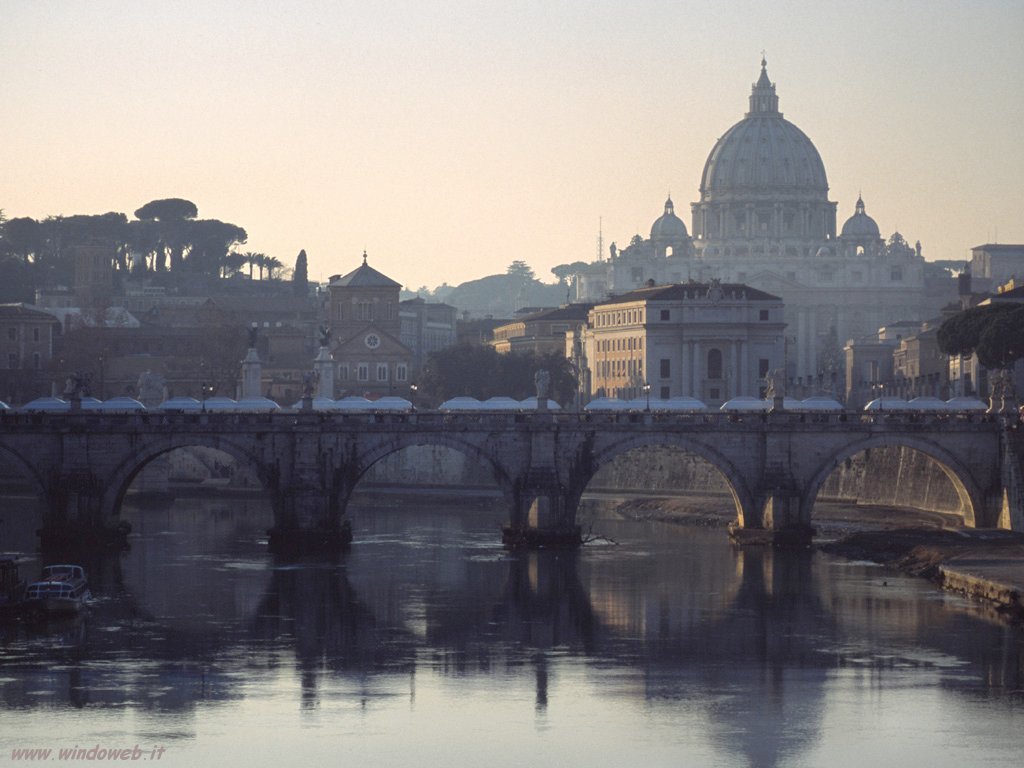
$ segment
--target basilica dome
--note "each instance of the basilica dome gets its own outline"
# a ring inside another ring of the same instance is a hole
[[[650,239],[654,241],[665,241],[665,242],[686,240],[689,236],[686,226],[674,213],[674,205],[670,196],[665,203],[664,214],[653,223],[650,235]]]
[[[855,208],[855,214],[848,219],[844,224],[841,231],[841,236],[847,238],[868,238],[877,239],[881,237],[879,227],[873,218],[866,214],[863,200],[859,195]]]
[[[742,120],[734,125],[717,141],[706,162],[700,186],[702,200],[734,198],[784,198],[823,201],[827,199],[828,184],[824,165],[817,150],[807,135],[792,123],[784,119],[778,108],[778,97],[766,71],[766,61],[762,60],[760,79],[754,84],[750,98],[750,110]]]

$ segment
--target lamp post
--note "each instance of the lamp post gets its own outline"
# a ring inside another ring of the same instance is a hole
[[[645,394],[646,400],[646,412],[650,412],[650,397],[651,385],[649,382],[645,382],[642,387]]]
[[[415,401],[418,390],[418,385],[414,383],[410,385],[410,395],[411,409],[414,413],[416,409]]]

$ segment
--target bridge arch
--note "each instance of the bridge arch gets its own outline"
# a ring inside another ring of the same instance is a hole
[[[131,453],[120,460],[106,479],[100,507],[102,519],[111,520],[118,515],[125,496],[133,480],[148,464],[160,456],[177,449],[199,447],[214,449],[225,453],[242,463],[253,468],[260,482],[265,489],[274,487],[273,469],[266,464],[262,455],[229,438],[214,434],[156,434],[141,444],[133,444]],[[275,508],[275,516],[279,513]]]
[[[669,447],[696,454],[706,461],[723,476],[733,501],[740,526],[744,526],[746,518],[754,508],[754,499],[750,484],[736,465],[713,447],[689,436],[678,434],[634,434],[602,441],[592,449],[588,468],[576,478],[573,487],[571,503],[577,508],[586,488],[600,469],[609,464],[617,457],[635,449],[649,447]]]
[[[343,512],[358,483],[375,464],[389,456],[409,448],[420,447],[442,447],[456,451],[476,460],[490,469],[497,485],[508,504],[514,503],[514,482],[505,465],[492,453],[476,442],[462,438],[455,434],[441,432],[437,433],[400,433],[382,441],[364,448],[355,457],[356,465],[349,468],[349,483],[340,484],[341,489],[340,508]]]
[[[967,467],[953,454],[936,443],[910,435],[874,435],[846,445],[824,460],[805,483],[801,503],[801,520],[810,521],[819,490],[829,476],[848,459],[873,448],[900,447],[910,448],[925,455],[936,463],[954,487],[963,510],[964,521],[967,526],[976,527],[980,512],[984,509],[982,493]]]
[[[46,484],[37,467],[29,460],[23,456],[15,448],[5,444],[0,443],[0,456],[7,458],[13,459],[16,466],[21,472],[24,477],[32,487],[38,497],[44,499],[48,497]]]

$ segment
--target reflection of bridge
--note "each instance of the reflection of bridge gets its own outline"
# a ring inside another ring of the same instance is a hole
[[[303,411],[287,413],[98,413],[46,414],[4,413],[0,419],[0,453],[21,466],[45,504],[48,528],[113,526],[129,483],[148,462],[173,449],[201,445],[224,451],[254,470],[273,499],[276,536],[321,539],[337,536],[349,496],[367,469],[389,454],[412,446],[435,445],[464,452],[490,468],[507,502],[511,528],[555,533],[573,530],[579,499],[594,474],[618,455],[643,446],[670,446],[702,456],[722,473],[733,495],[740,527],[772,533],[808,531],[817,490],[834,468],[851,456],[874,447],[905,446],[922,452],[937,462],[957,489],[968,525],[1024,529],[1024,482],[1021,464],[1024,434],[1019,424],[984,415],[941,416],[901,413],[798,414],[788,413],[663,415],[659,414],[471,413],[331,414]]]

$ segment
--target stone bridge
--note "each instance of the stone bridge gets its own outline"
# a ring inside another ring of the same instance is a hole
[[[121,503],[134,477],[152,460],[179,447],[202,446],[221,450],[255,471],[273,502],[272,542],[329,543],[344,537],[346,504],[360,479],[375,462],[410,446],[443,446],[469,455],[490,469],[507,503],[510,541],[527,544],[579,540],[576,515],[581,497],[596,472],[623,453],[640,447],[666,446],[700,455],[718,469],[727,481],[737,510],[736,535],[773,541],[810,538],[815,496],[828,475],[846,459],[871,448],[903,445],[935,459],[958,492],[967,525],[1024,530],[1023,429],[1015,416],[848,412],[813,414],[782,411],[746,414],[662,414],[646,412],[579,414],[545,411],[498,413],[334,413],[300,410],[265,413],[186,413],[151,411],[119,414],[82,411],[61,414],[10,412],[0,413],[0,454],[5,462],[19,466],[43,505],[44,532],[73,531],[76,537],[117,528]]]

